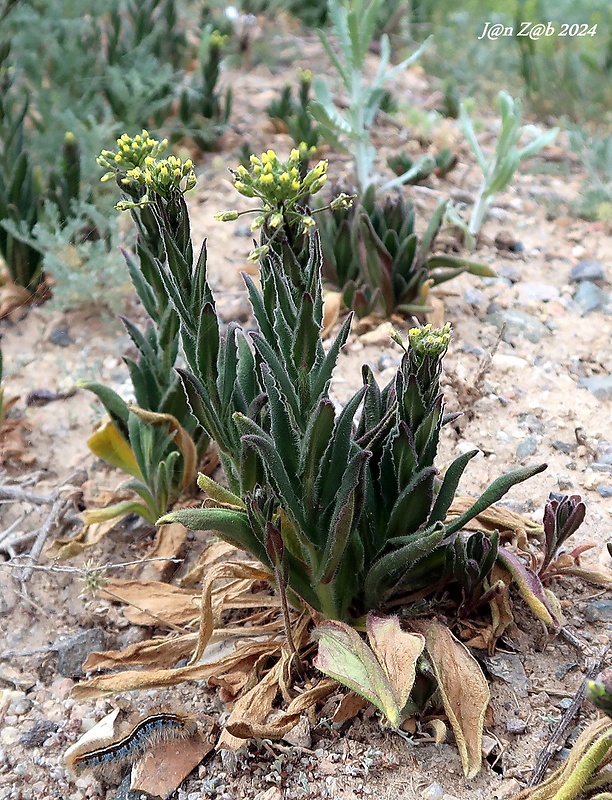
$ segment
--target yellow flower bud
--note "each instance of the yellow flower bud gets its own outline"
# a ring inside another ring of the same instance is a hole
[[[273,174],[269,173],[267,173],[260,176],[260,183],[267,186],[272,185],[274,182],[274,178]]]

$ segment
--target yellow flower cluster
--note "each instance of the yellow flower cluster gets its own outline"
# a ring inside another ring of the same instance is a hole
[[[97,163],[108,171],[100,180],[107,181],[113,178],[119,173],[126,173],[131,170],[143,167],[147,159],[156,159],[166,148],[168,144],[167,138],[161,141],[151,138],[147,130],[143,129],[141,133],[132,138],[124,133],[117,141],[118,151],[114,152],[109,150],[103,150],[97,159]]]
[[[328,162],[325,160],[319,161],[314,168],[309,171],[303,179],[300,176],[300,165],[301,157],[299,149],[293,149],[287,162],[281,162],[274,150],[269,150],[258,157],[250,156],[251,167],[249,171],[242,165],[232,172],[237,191],[247,197],[258,197],[264,202],[266,210],[276,209],[282,205],[287,208],[294,206],[300,199],[318,192],[326,183]]]
[[[428,356],[438,356],[444,354],[450,343],[451,336],[450,335],[451,327],[450,323],[446,323],[442,328],[432,328],[431,324],[409,330],[408,337],[410,346],[420,354]]]
[[[127,171],[125,177],[120,181],[127,186],[135,183],[145,185],[147,189],[165,197],[173,190],[184,192],[193,188],[196,184],[196,178],[193,163],[190,159],[183,161],[175,156],[170,156],[166,159],[157,160],[151,156],[146,156],[143,166],[137,166]]]
[[[225,44],[229,36],[221,34],[218,30],[213,30],[209,38],[209,46],[214,49],[220,50]]]

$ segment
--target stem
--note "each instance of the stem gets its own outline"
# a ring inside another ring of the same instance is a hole
[[[486,185],[484,181],[479,190],[477,198],[472,211],[468,228],[469,233],[476,238],[479,233],[490,206],[491,199],[486,192]]]
[[[609,734],[606,734],[599,739],[595,741],[582,757],[576,766],[573,772],[559,791],[550,800],[574,800],[579,794],[588,780],[595,771],[605,756],[612,745],[612,740]]]
[[[320,603],[320,612],[325,619],[340,619],[336,600],[332,582],[328,583],[319,583],[315,590]]]

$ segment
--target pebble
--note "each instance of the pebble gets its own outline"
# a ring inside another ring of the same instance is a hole
[[[557,478],[557,484],[558,488],[562,491],[567,491],[573,488],[574,484],[570,477],[566,475],[559,475]]]
[[[522,661],[518,655],[509,653],[499,653],[493,656],[487,656],[484,660],[485,665],[490,674],[508,684],[516,693],[520,697],[524,698],[528,696],[528,690],[531,685],[524,668]]]
[[[282,737],[284,741],[294,746],[309,749],[311,749],[312,744],[311,729],[307,716],[302,716],[299,721],[298,724]]]
[[[573,303],[582,317],[593,311],[601,309],[606,303],[608,299],[607,293],[594,283],[587,281],[579,283],[573,295]]]
[[[513,339],[521,336],[535,344],[539,343],[543,337],[550,334],[548,327],[531,315],[512,309],[507,310],[495,312],[487,315],[486,321],[494,325],[500,330],[505,324],[505,329],[502,337],[505,342],[511,344]]]
[[[566,454],[570,454],[575,450],[576,446],[575,444],[562,441],[563,440],[553,440],[551,444],[553,449],[557,450]]]
[[[525,359],[514,355],[509,354],[495,353],[492,359],[492,364],[495,366],[507,371],[511,369],[522,369],[528,366],[529,362]]]
[[[516,454],[521,460],[535,454],[537,451],[538,442],[535,436],[531,435],[519,443],[516,449]]]
[[[442,800],[444,793],[444,789],[439,783],[435,782],[427,787],[422,791],[421,796],[422,800]]]
[[[559,290],[553,285],[541,282],[525,282],[518,285],[518,302],[523,305],[534,303],[548,302],[552,300],[557,300],[560,296]]]
[[[604,265],[599,261],[585,259],[580,261],[571,268],[569,274],[569,282],[596,281],[606,281],[606,277]]]
[[[70,696],[74,683],[70,678],[64,677],[55,680],[50,687],[50,692],[53,698],[57,700],[65,700]]]
[[[589,622],[612,622],[612,600],[598,600],[587,604],[584,614],[585,619]]]
[[[475,308],[484,308],[487,301],[486,295],[481,291],[477,289],[473,288],[468,288],[464,293],[464,301],[469,305]]]
[[[604,375],[602,376],[595,376],[584,378],[579,381],[579,387],[587,389],[601,401],[612,400],[612,375]]]
[[[497,275],[502,278],[506,279],[512,283],[518,283],[521,279],[521,273],[517,267],[511,264],[503,264],[502,266],[496,269]]]
[[[612,465],[612,442],[604,441],[599,441],[597,447],[597,462],[601,464],[605,464]]]
[[[604,485],[598,485],[596,488],[597,493],[603,498],[608,498],[612,497],[612,486]]]
[[[264,791],[258,793],[254,796],[253,800],[282,800],[282,792],[278,787],[274,786]]]
[[[59,325],[53,328],[48,337],[48,341],[53,344],[60,347],[68,347],[74,343],[74,340],[71,335],[68,326],[64,325]]]
[[[520,413],[518,418],[520,427],[526,427],[530,433],[544,434],[546,429],[543,421],[533,414],[525,413]]]
[[[106,642],[106,638],[104,630],[100,628],[92,628],[80,632],[58,646],[58,664],[57,669],[59,674],[67,678],[78,677],[84,675],[82,665],[90,653],[95,651],[104,650]]]
[[[251,306],[246,298],[235,298],[224,304],[219,306],[219,315],[224,322],[228,323],[232,321],[245,323],[250,319],[252,312]]]
[[[20,735],[19,729],[15,727],[11,726],[4,726],[0,732],[0,740],[3,745],[10,746],[15,745],[19,741]]]
[[[510,734],[517,735],[521,735],[525,733],[527,726],[526,721],[515,717],[510,717],[506,722],[506,731]]]

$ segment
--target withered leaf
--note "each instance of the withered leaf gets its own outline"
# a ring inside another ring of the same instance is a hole
[[[479,772],[482,762],[482,742],[485,713],[490,700],[490,695],[488,685],[477,662],[461,642],[455,638],[446,626],[436,621],[423,621],[418,626],[425,636],[426,647],[437,681],[444,708],[454,733],[466,778],[472,778]]]

